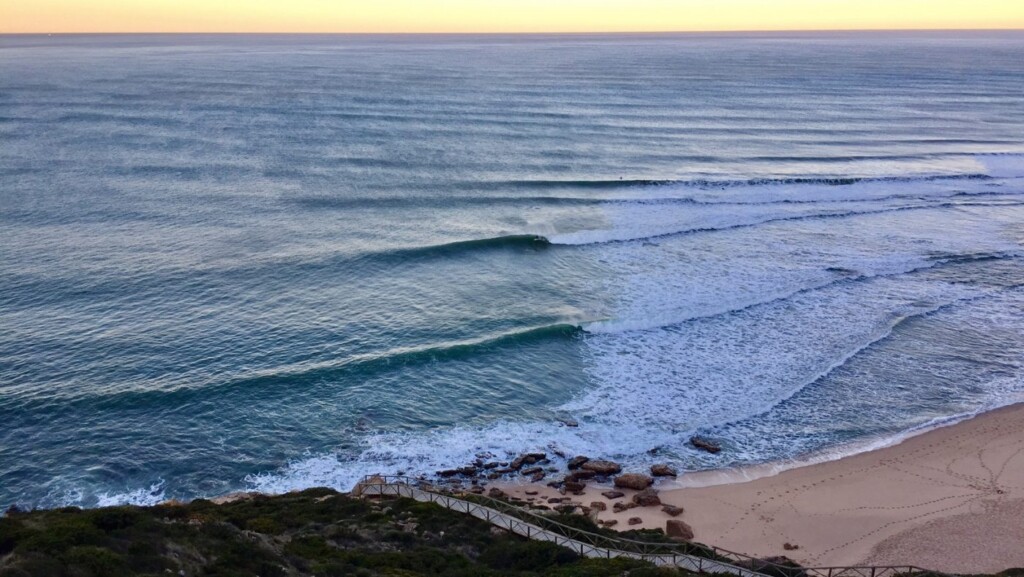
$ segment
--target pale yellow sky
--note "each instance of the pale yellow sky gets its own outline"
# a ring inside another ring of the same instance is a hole
[[[0,33],[49,32],[525,32],[702,31],[743,30],[872,29],[1024,29],[1024,0],[0,0]]]

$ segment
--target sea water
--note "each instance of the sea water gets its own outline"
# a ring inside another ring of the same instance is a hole
[[[1024,33],[803,34],[551,36],[0,36],[0,504],[39,507],[161,501],[250,489],[276,492],[321,485],[346,489],[367,472],[432,473],[488,453],[500,459],[528,450],[616,459],[631,469],[666,461],[686,471],[782,463],[847,451],[1018,400],[1024,395]],[[687,445],[694,433],[716,440],[724,449],[714,456]]]

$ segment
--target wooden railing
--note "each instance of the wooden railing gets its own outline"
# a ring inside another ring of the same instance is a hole
[[[595,533],[561,523],[549,517],[505,501],[481,495],[462,495],[458,497],[423,480],[402,476],[368,475],[357,485],[352,494],[359,496],[394,496],[435,503],[448,509],[468,514],[516,534],[535,540],[548,541],[570,549],[583,556],[605,558],[624,557],[644,560],[660,566],[672,566],[702,573],[720,573],[748,577],[956,577],[912,566],[856,567],[793,567],[779,564],[716,547],[692,543],[647,542]]]

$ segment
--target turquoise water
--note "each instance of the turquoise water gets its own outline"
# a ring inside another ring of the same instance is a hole
[[[1024,33],[902,34],[410,37],[392,36],[1,36],[0,49],[0,505],[144,503],[251,489],[274,491],[317,485],[346,488],[365,472],[421,473],[464,464],[480,452],[502,456],[532,449],[614,458],[634,467],[665,460],[691,471],[836,453],[1023,398],[1024,382]],[[719,440],[726,450],[712,457],[687,447],[694,432]]]

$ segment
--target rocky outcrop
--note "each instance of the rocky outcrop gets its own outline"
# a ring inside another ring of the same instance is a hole
[[[565,476],[566,480],[580,481],[581,480],[587,480],[597,477],[597,472],[582,469],[578,469]]]
[[[590,509],[598,511],[603,511],[607,510],[607,504],[601,501],[595,501],[590,504]]]
[[[637,473],[628,473],[617,476],[614,480],[614,485],[619,488],[624,488],[636,490],[641,490],[645,489],[653,484],[653,479],[649,476]]]
[[[672,519],[667,521],[666,522],[666,535],[672,539],[682,541],[690,541],[694,538],[694,534],[692,528],[684,522],[676,519]]]
[[[604,497],[610,500],[613,500],[621,498],[625,496],[625,493],[618,491],[606,491],[601,493]]]
[[[574,470],[578,469],[587,462],[589,461],[589,458],[584,456],[575,456],[567,462],[567,466],[569,470]]]
[[[509,468],[515,470],[519,470],[525,465],[531,465],[543,460],[546,459],[546,453],[528,453],[519,456],[510,463]]]
[[[209,499],[213,503],[219,505],[231,503],[238,501],[248,501],[253,499],[253,498],[260,493],[250,492],[234,492]],[[13,505],[7,510],[7,514],[20,512],[20,509]]]
[[[627,524],[632,526],[635,525],[639,525],[643,523],[642,519],[638,517],[633,517],[628,519]]]
[[[459,475],[470,477],[475,476],[478,472],[478,468],[471,466],[466,467],[437,471],[437,475],[444,478],[448,478]]]
[[[618,513],[631,509],[636,508],[638,505],[632,502],[624,502],[620,501],[613,504],[612,508],[613,512]]]
[[[713,454],[717,453],[721,451],[721,447],[717,444],[709,440],[694,436],[690,439],[690,443],[697,448]]]
[[[639,506],[645,507],[661,505],[661,501],[656,490],[650,488],[646,488],[633,495],[632,502]]]
[[[621,473],[622,468],[619,464],[611,461],[601,460],[589,460],[581,465],[582,469],[594,472],[601,475],[609,475]]]
[[[577,481],[570,481],[568,480],[563,483],[563,486],[567,492],[576,493],[581,493],[585,489],[586,485],[585,483]]]
[[[651,466],[650,470],[652,476],[657,477],[676,477],[677,473],[675,469],[666,464],[656,464]]]
[[[676,517],[684,513],[684,508],[668,504],[664,504],[662,507],[662,511],[669,515],[669,516]]]

